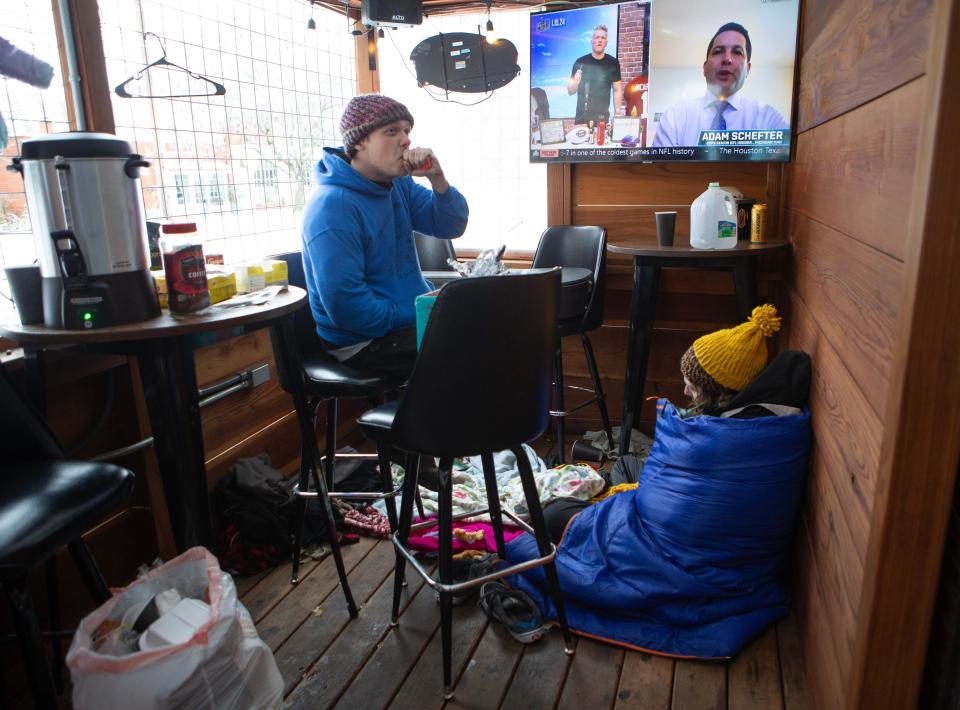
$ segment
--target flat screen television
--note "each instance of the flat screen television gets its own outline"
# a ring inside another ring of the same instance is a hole
[[[531,17],[531,71],[530,156],[532,162],[788,161],[791,154],[799,0],[650,0],[643,2],[633,1],[533,13]]]

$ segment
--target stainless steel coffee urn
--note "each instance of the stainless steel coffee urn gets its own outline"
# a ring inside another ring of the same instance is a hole
[[[133,151],[129,143],[113,135],[87,132],[70,132],[24,140],[21,155],[7,168],[21,173],[42,277],[44,322],[48,327],[70,329],[92,329],[145,320],[161,314],[154,283],[149,270],[149,255],[139,169],[150,164]]]

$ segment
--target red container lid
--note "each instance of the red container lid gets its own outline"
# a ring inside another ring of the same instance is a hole
[[[168,223],[161,225],[161,229],[164,234],[178,234],[196,232],[197,230],[196,222],[185,222],[183,223]]]

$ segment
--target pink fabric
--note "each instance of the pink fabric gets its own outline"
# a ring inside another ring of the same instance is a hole
[[[391,533],[390,526],[388,518],[372,507],[368,507],[362,511],[352,509],[347,512],[344,517],[345,524],[358,530],[376,537],[384,538],[388,538]]]
[[[454,524],[454,530],[463,530],[467,532],[483,531],[484,535],[483,540],[467,543],[453,536],[452,547],[454,554],[469,549],[482,550],[496,552],[496,540],[492,524],[486,522]],[[439,547],[438,525],[420,530],[410,536],[408,543],[410,549],[420,552],[437,552]],[[524,533],[523,529],[515,526],[504,525],[504,539],[506,543]]]

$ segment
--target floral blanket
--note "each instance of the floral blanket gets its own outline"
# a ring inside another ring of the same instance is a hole
[[[523,449],[527,455],[534,473],[541,504],[560,497],[571,497],[586,500],[601,492],[604,486],[603,478],[592,468],[586,465],[563,465],[549,470],[544,463],[529,446],[524,445]],[[452,474],[453,484],[453,516],[480,510],[488,507],[486,490],[480,456],[455,460]],[[501,507],[520,517],[526,517],[528,511],[516,463],[516,458],[509,450],[493,455]],[[425,512],[428,517],[438,514],[438,494],[419,485]],[[403,468],[395,465],[393,469],[395,484],[402,482],[404,474]],[[489,514],[484,513],[471,519],[480,520],[489,520]],[[381,500],[375,506],[384,513],[385,507]]]

